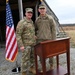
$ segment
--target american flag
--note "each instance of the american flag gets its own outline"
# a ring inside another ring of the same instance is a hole
[[[16,34],[15,33],[13,20],[11,10],[9,4],[10,3],[6,3],[6,53],[5,58],[10,61],[13,62],[14,61],[16,57],[18,52],[18,48],[16,38]]]

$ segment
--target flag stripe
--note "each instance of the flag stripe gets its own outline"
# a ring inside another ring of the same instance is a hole
[[[18,51],[17,41],[16,40],[16,36],[14,28],[14,23],[13,22],[11,10],[9,4],[10,3],[6,3],[6,56],[5,54],[6,59],[12,61],[12,63],[15,59]]]
[[[7,25],[6,24],[6,32],[7,30],[6,35],[6,39],[8,35],[8,32],[10,32],[8,27],[7,29]]]
[[[14,43],[15,39],[14,36],[15,38],[14,33],[13,31],[12,34],[13,36],[9,38],[13,38],[12,40],[10,39],[9,41],[8,52],[8,56],[7,56],[9,59],[10,54],[13,50],[13,48],[15,45],[14,46],[15,42]]]
[[[12,40],[11,40],[9,45],[8,43],[8,47],[6,57],[8,55],[11,50],[12,45],[15,38],[15,36],[13,34]]]
[[[11,47],[9,54],[8,55],[9,60],[13,54],[13,53],[15,49],[15,44],[14,46],[15,42],[16,39],[15,39]],[[9,58],[9,56],[10,56],[10,57]]]
[[[8,29],[11,31],[7,33],[10,34],[8,36],[10,37],[7,37],[7,43],[6,41],[7,45],[6,43],[7,47],[7,50],[11,42],[12,37],[14,33],[14,29],[12,28],[13,29]]]
[[[11,60],[14,60],[14,58],[15,60],[14,55],[16,58],[17,48],[15,47],[12,53],[10,57],[11,57]],[[16,42],[15,46],[18,44]]]

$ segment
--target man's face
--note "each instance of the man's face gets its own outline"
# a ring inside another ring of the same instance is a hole
[[[39,8],[39,11],[41,15],[45,15],[46,13],[46,8]]]
[[[28,19],[31,19],[33,15],[33,13],[31,12],[26,12],[25,14]]]

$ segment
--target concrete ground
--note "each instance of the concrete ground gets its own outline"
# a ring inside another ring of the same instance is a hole
[[[19,51],[17,58],[15,62],[12,63],[6,60],[5,57],[5,48],[0,48],[0,75],[21,75],[21,73],[14,73],[13,74],[12,69],[16,67],[16,62],[17,60],[18,64],[17,66],[20,66],[21,60],[21,52]],[[71,75],[75,75],[75,48],[70,48],[70,61],[71,59],[70,64],[71,62],[70,67],[71,71]],[[62,54],[61,56],[60,54],[60,65],[62,65],[66,70],[66,54]],[[29,74],[27,75],[31,75],[33,74]],[[54,56],[54,58],[55,58],[55,57]],[[47,66],[48,68],[48,65]]]

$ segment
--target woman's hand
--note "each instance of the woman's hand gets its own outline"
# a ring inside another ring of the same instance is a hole
[[[23,45],[21,48],[20,46],[20,50],[23,52],[25,48]]]
[[[35,39],[37,39],[37,36],[35,36]]]

